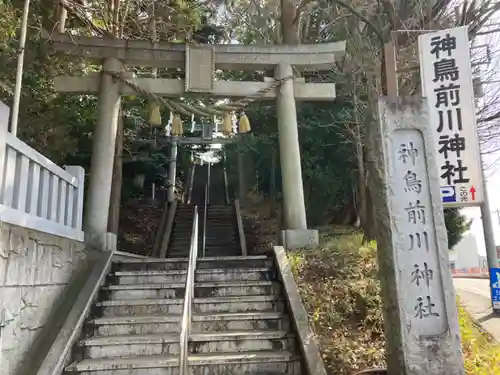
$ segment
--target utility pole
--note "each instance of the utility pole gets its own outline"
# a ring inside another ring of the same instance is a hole
[[[18,58],[16,74],[15,88],[11,118],[11,128],[10,130],[13,135],[17,134],[19,112],[20,100],[22,83],[22,79],[24,64],[24,56],[26,41],[27,31],[30,0],[25,0],[22,19],[20,40],[19,43]]]
[[[493,226],[493,218],[489,199],[489,195],[487,185],[487,181],[485,173],[485,165],[483,156],[481,154],[481,166],[483,190],[483,201],[480,206],[486,252],[488,267],[490,276],[494,269],[500,268],[497,254],[495,238]],[[474,94],[475,98],[476,106],[479,98],[484,96],[484,91],[482,88],[482,84],[495,83],[499,81],[482,81],[480,79],[477,86],[479,90],[475,90]],[[492,309],[495,314],[500,314],[500,309],[496,307],[492,299]],[[490,291],[492,297],[494,292],[490,285]],[[500,217],[497,209],[497,215],[500,223]]]
[[[483,183],[483,202],[480,207],[483,226],[483,230],[489,274],[491,275],[494,269],[496,270],[500,267],[498,259],[494,233],[492,212],[490,208],[489,196],[487,186],[484,170],[484,163],[482,167]],[[492,298],[492,309],[495,314],[500,314],[500,310],[497,306],[496,308]],[[493,297],[494,293],[492,286],[492,283],[490,283],[490,293]],[[500,216],[498,216],[498,217],[500,223]],[[498,215],[498,209],[496,214]]]
[[[481,214],[483,225],[483,229],[486,249],[488,264],[489,268],[499,268],[496,250],[496,246],[493,227],[493,217],[491,209],[490,211],[490,206],[486,182],[486,178],[484,178],[484,169],[483,171],[484,200],[480,207],[481,209]]]

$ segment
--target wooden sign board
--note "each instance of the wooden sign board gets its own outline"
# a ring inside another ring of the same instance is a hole
[[[213,49],[209,46],[200,46],[186,45],[185,86],[185,92],[204,93],[212,93],[214,90],[214,81],[215,55]]]

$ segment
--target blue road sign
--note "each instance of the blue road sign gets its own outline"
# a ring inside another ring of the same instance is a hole
[[[490,283],[492,298],[492,304],[494,309],[499,310],[500,310],[500,268],[491,268],[489,269],[490,277]]]
[[[455,186],[441,186],[441,189],[442,203],[456,203],[456,193]]]

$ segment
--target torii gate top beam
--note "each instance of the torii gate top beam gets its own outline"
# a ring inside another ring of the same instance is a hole
[[[222,44],[210,45],[214,52],[215,64],[216,69],[233,70],[261,70],[273,68],[277,65],[284,63],[293,65],[297,70],[327,70],[331,68],[336,60],[340,59],[344,55],[346,43],[342,42],[305,45],[252,45]],[[155,48],[148,40],[120,40],[108,38],[96,38],[80,36],[69,36],[65,34],[57,33],[49,34],[45,31],[42,36],[50,41],[54,50],[73,56],[80,56],[93,59],[117,58],[127,65],[163,68],[185,68],[186,48],[184,44],[176,44],[160,42]]]

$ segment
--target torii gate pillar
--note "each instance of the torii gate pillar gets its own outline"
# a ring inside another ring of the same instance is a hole
[[[305,204],[303,190],[303,185],[297,121],[296,107],[294,93],[294,84],[293,79],[287,79],[281,84],[277,93],[276,103],[277,107],[277,115],[279,135],[280,159],[282,175],[282,185],[284,202],[284,221],[286,230],[306,230],[307,226]],[[293,75],[292,66],[288,64],[279,64],[275,70],[275,79],[281,79]]]
[[[98,98],[98,117],[96,126],[92,136],[93,141],[89,185],[88,189],[84,227],[86,245],[98,249],[105,249],[112,180],[117,125],[121,102],[121,82],[108,75],[103,73],[100,79]],[[115,58],[105,58],[103,65],[103,70],[120,74],[123,68],[122,62]]]

